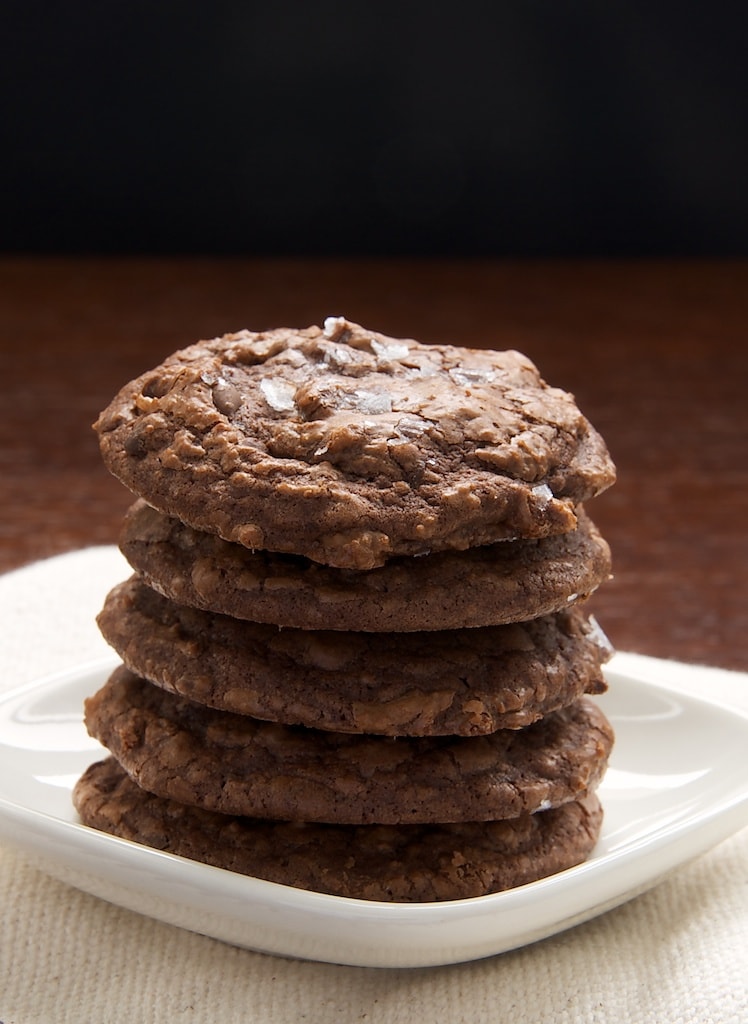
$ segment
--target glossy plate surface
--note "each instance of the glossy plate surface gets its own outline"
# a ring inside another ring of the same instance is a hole
[[[128,909],[227,942],[263,952],[336,963],[376,967],[412,967],[454,963],[490,956],[541,939],[598,915],[654,885],[665,873],[704,851],[748,823],[748,785],[744,754],[748,739],[748,715],[683,694],[614,668],[608,672],[610,691],[598,700],[616,729],[617,741],[601,793],[606,815],[602,836],[591,858],[583,865],[511,891],[470,900],[414,905],[371,903],[303,891],[202,865],[91,830],[78,823],[71,802],[71,789],[85,766],[102,756],[102,747],[88,737],[82,722],[82,700],[102,684],[116,662],[108,660],[46,679],[5,696],[0,703],[0,840],[19,849],[32,863],[65,882]]]

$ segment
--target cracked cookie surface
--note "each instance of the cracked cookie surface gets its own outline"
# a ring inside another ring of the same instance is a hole
[[[544,382],[532,362],[520,353],[468,349],[390,338],[334,316],[321,327],[234,333],[180,350],[123,388],[96,422],[104,462],[132,491],[166,514],[249,548],[300,554],[323,564],[361,570],[374,568],[394,556],[463,549],[508,538],[549,536],[574,529],[577,506],[611,485],[615,471],[602,439],[578,409],[571,395]]]

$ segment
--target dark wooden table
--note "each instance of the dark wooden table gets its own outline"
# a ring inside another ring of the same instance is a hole
[[[536,361],[546,379],[573,392],[583,410],[604,435],[619,469],[619,483],[588,508],[614,550],[615,577],[593,597],[594,611],[618,648],[748,670],[748,264],[376,262],[6,259],[0,262],[0,471],[3,495],[0,522],[0,571],[84,545],[113,542],[130,495],[102,467],[90,424],[119,386],[185,343],[237,329],[317,323],[330,314],[342,314],[383,332],[433,342],[520,349]]]

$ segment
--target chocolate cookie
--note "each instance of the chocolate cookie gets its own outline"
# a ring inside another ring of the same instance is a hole
[[[131,671],[174,693],[215,708],[277,722],[334,731],[398,736],[485,734],[501,728],[521,728],[589,693],[601,693],[605,688],[601,667],[611,653],[602,631],[577,608],[524,623],[470,630],[381,634],[280,629],[177,605],[134,577],[112,589],[97,620],[103,634]]]
[[[344,734],[278,725],[203,707],[168,693],[120,667],[100,691],[85,702],[87,730],[107,748],[142,788],[177,801],[225,813],[284,820],[360,824],[387,824],[489,820],[516,816],[570,801],[595,788],[603,774],[613,740],[612,729],[600,710],[586,698],[519,731],[504,730],[478,737],[393,738]]]
[[[381,632],[455,629],[523,621],[560,610],[593,592],[611,573],[610,549],[583,510],[578,510],[578,527],[572,532],[543,539],[501,542],[461,552],[442,552],[416,558],[393,558],[385,566],[365,572],[330,568],[299,557],[251,550],[186,526],[177,519],[161,515],[140,500],[129,509],[120,537],[120,548],[132,566],[155,589],[176,602],[253,621],[305,629],[345,630]]]
[[[402,902],[430,902],[477,897],[528,883],[585,861],[598,839],[603,811],[594,795],[558,808],[506,821],[446,825],[348,826],[260,821],[205,811],[160,798],[138,788],[112,758],[90,766],[74,788],[74,802],[83,823],[122,838],[225,869],[308,890],[367,900]]]
[[[96,422],[104,462],[132,491],[166,514],[249,548],[298,554],[330,566],[368,570],[399,554],[418,555],[439,550],[460,550],[508,538],[545,536],[570,531],[576,523],[576,506],[611,485],[615,471],[602,439],[581,414],[569,393],[547,386],[530,360],[516,352],[480,351],[391,339],[334,316],[321,327],[232,334],[186,348],[124,387]]]

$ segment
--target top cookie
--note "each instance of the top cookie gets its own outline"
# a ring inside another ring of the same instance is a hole
[[[251,548],[298,554],[331,566],[364,570],[383,564],[389,557],[471,547],[509,538],[549,536],[575,528],[575,507],[612,484],[616,472],[603,442],[566,392],[547,386],[530,360],[518,353],[472,350],[392,339],[333,316],[321,327],[235,333],[181,350],[124,387],[96,422],[104,462],[117,477],[154,507],[190,525]]]

